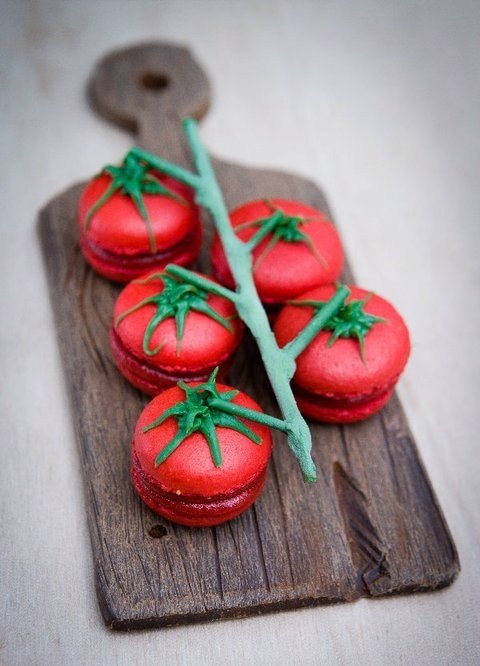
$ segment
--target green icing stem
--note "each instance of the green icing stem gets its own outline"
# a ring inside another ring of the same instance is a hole
[[[172,177],[196,190],[198,187],[200,181],[200,177],[183,168],[138,147],[133,147],[128,154],[133,156],[138,159],[143,161],[156,170]]]
[[[268,427],[277,429],[287,433],[289,432],[290,427],[285,421],[261,412],[257,412],[251,409],[243,407],[234,403],[216,400],[211,400],[209,404],[213,408],[235,416],[247,419]]]
[[[89,229],[92,219],[96,212],[112,197],[115,192],[119,189],[115,182],[112,182],[98,200],[92,206],[88,211],[85,220],[85,229]]]
[[[168,264],[165,269],[165,272],[173,276],[200,288],[208,291],[213,294],[226,298],[235,304],[238,300],[238,294],[235,292],[194,273],[191,271],[175,264]]]
[[[184,120],[184,129],[194,157],[197,175],[143,150],[135,148],[130,152],[154,169],[171,176],[195,189],[197,203],[210,212],[222,242],[229,266],[237,287],[237,292],[223,291],[221,295],[227,295],[235,303],[239,315],[255,337],[271,384],[284,419],[273,419],[270,424],[286,432],[288,445],[299,461],[305,481],[316,482],[316,469],[311,456],[311,433],[298,408],[290,383],[296,368],[295,359],[324,324],[324,317],[315,316],[306,328],[286,347],[282,349],[278,345],[269,324],[268,318],[259,297],[253,279],[251,249],[237,237],[231,225],[227,209],[209,157],[200,139],[197,124],[192,118]],[[200,283],[197,275],[181,268],[181,277],[214,293],[218,286],[205,280]],[[331,300],[330,314],[335,313],[342,304],[349,291],[339,290]],[[169,266],[169,273],[180,275],[178,267]]]
[[[263,224],[259,229],[246,243],[247,247],[251,250],[255,249],[267,235],[271,233],[277,222],[282,219],[283,215],[281,211],[276,211],[270,219],[271,225]],[[240,227],[236,226],[236,231],[238,231]]]
[[[345,285],[340,285],[333,297],[319,310],[300,333],[289,343],[283,349],[290,353],[294,358],[298,357],[316,336],[320,330],[324,327],[343,305],[351,290]]]

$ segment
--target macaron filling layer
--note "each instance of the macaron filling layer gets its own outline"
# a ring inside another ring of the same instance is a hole
[[[214,495],[210,497],[204,497],[180,494],[165,491],[151,476],[144,471],[133,448],[131,470],[133,482],[136,490],[144,502],[157,513],[173,521],[184,525],[205,526],[216,525],[231,519],[240,514],[256,500],[262,491],[266,478],[266,465],[247,483],[230,493]]]
[[[308,391],[294,384],[295,395],[310,400],[319,406],[347,408],[353,406],[363,405],[372,401],[393,389],[398,380],[398,376],[386,386],[381,388],[376,389],[367,393],[351,394],[325,394]]]
[[[125,271],[135,271],[135,275],[146,272],[151,268],[162,267],[171,262],[188,261],[193,260],[197,254],[201,239],[201,227],[195,227],[178,242],[166,250],[154,254],[148,253],[129,254],[123,253],[117,253],[106,249],[93,242],[84,232],[80,237],[80,243],[82,250],[91,261],[97,266],[104,266],[114,270]]]
[[[117,365],[126,379],[149,395],[155,395],[161,390],[172,386],[181,380],[192,382],[196,381],[201,382],[205,381],[216,366],[220,366],[219,375],[220,381],[228,371],[232,362],[231,351],[214,360],[208,365],[202,368],[187,369],[183,367],[178,369],[162,368],[157,367],[134,355],[124,344],[112,325],[109,332],[110,344]]]
[[[389,400],[393,392],[397,379],[385,387],[366,394],[352,395],[326,395],[309,392],[294,385],[295,395],[300,409],[305,416],[318,420],[333,423],[355,422],[364,419],[380,410]]]

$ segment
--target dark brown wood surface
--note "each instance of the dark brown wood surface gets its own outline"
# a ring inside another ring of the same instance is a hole
[[[112,362],[108,341],[108,330],[118,287],[97,276],[84,261],[77,245],[76,208],[82,185],[76,185],[50,202],[40,214],[39,228],[75,429],[81,457],[98,598],[106,624],[114,629],[130,629],[204,620],[399,593],[436,589],[451,584],[460,569],[455,547],[421,462],[402,409],[396,395],[381,413],[361,424],[340,427],[313,425],[314,457],[320,475],[316,485],[305,485],[281,434],[274,432],[275,448],[265,492],[252,508],[235,520],[215,528],[189,529],[166,522],[147,508],[134,493],[129,476],[129,448],[133,428],[146,399],[123,379]],[[99,114],[135,132],[135,142],[183,165],[190,166],[190,157],[182,136],[180,118],[188,114],[200,118],[208,107],[209,89],[206,77],[187,50],[170,45],[150,44],[113,53],[100,63],[90,84],[90,96]],[[296,198],[328,212],[327,201],[314,183],[287,173],[249,169],[215,160],[215,167],[229,207],[260,196]],[[230,382],[251,394],[272,414],[277,410],[253,341],[247,339],[229,376]],[[204,253],[197,267],[209,272],[208,251],[211,223],[205,218]],[[348,268],[343,277],[352,279]]]

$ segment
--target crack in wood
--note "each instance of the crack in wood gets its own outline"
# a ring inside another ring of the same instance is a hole
[[[368,498],[362,489],[350,474],[348,474],[339,462],[335,462],[333,472],[336,495],[345,528],[345,532],[353,564],[357,572],[357,579],[369,594],[374,594],[373,586],[380,578],[389,576],[389,571],[387,563],[387,548],[381,539],[369,516]]]

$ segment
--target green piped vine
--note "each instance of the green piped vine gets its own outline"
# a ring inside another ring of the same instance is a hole
[[[235,291],[219,286],[192,272],[177,266],[166,266],[167,273],[213,293],[221,294],[233,302],[240,317],[248,327],[257,341],[268,376],[284,419],[275,419],[287,435],[287,443],[299,462],[305,481],[313,483],[316,479],[316,469],[311,456],[311,433],[298,408],[290,383],[296,368],[295,359],[315,337],[328,320],[342,305],[349,293],[348,287],[341,286],[327,304],[313,317],[305,328],[284,348],[279,347],[270,326],[268,318],[255,287],[252,269],[252,247],[237,237],[232,227],[227,209],[209,157],[200,140],[196,122],[189,118],[184,121],[185,133],[194,157],[196,172],[192,172],[136,147],[129,153],[152,169],[177,179],[195,190],[197,203],[211,214],[222,243],[230,269],[237,287]]]
[[[178,448],[187,437],[196,432],[202,433],[208,444],[212,460],[216,467],[220,467],[222,463],[222,454],[216,427],[229,428],[244,435],[257,445],[261,445],[261,438],[246,425],[241,419],[245,419],[278,429],[285,430],[284,422],[268,415],[233,403],[232,401],[239,392],[235,390],[220,393],[216,385],[217,367],[212,373],[207,382],[194,386],[190,386],[181,381],[176,385],[185,392],[185,400],[174,405],[164,412],[150,424],[143,428],[143,432],[147,432],[159,426],[171,417],[176,418],[178,427],[177,432],[173,438],[157,455],[153,464],[156,468],[162,463]]]
[[[385,323],[386,319],[365,312],[364,307],[371,297],[371,293],[360,300],[355,299],[341,306],[336,313],[332,315],[324,325],[323,330],[333,332],[327,341],[326,346],[331,347],[340,338],[352,338],[358,340],[360,355],[363,363],[365,364],[365,356],[364,349],[366,336],[373,326],[377,323]],[[326,305],[327,301],[307,300],[295,300],[288,302],[295,306],[312,307],[316,312],[320,312]]]
[[[262,218],[237,225],[234,229],[236,234],[243,229],[258,228],[258,231],[245,243],[250,250],[254,250],[268,235],[270,238],[266,245],[253,264],[253,271],[255,272],[266,257],[273,249],[279,241],[290,243],[302,243],[306,245],[312,254],[323,266],[327,265],[326,260],[319,253],[312,240],[305,232],[300,229],[300,225],[310,221],[318,221],[318,217],[306,217],[299,215],[288,215],[279,207],[274,205],[270,200],[266,199],[264,202],[270,209],[272,214],[266,218]]]
[[[149,356],[154,356],[163,348],[163,341],[156,347],[152,349],[150,345],[151,338],[160,324],[168,318],[174,318],[176,326],[177,356],[180,352],[188,313],[194,311],[204,314],[221,325],[229,331],[234,332],[229,319],[216,312],[207,301],[209,295],[209,291],[200,286],[185,282],[179,277],[175,277],[162,273],[154,273],[142,280],[135,280],[136,283],[145,284],[157,279],[163,283],[163,289],[158,293],[153,294],[143,299],[135,305],[125,311],[115,319],[115,328],[129,315],[148,305],[154,305],[156,309],[145,330],[142,346],[144,353]]]
[[[120,166],[108,165],[102,169],[101,174],[108,174],[112,180],[106,190],[87,212],[85,219],[85,230],[89,229],[93,216],[101,207],[107,203],[116,192],[120,193],[131,198],[137,210],[145,223],[151,252],[156,253],[157,247],[147,208],[146,208],[143,195],[162,195],[175,200],[183,204],[187,204],[184,199],[170,190],[164,185],[150,172],[150,168],[147,164],[132,153],[128,153]]]

